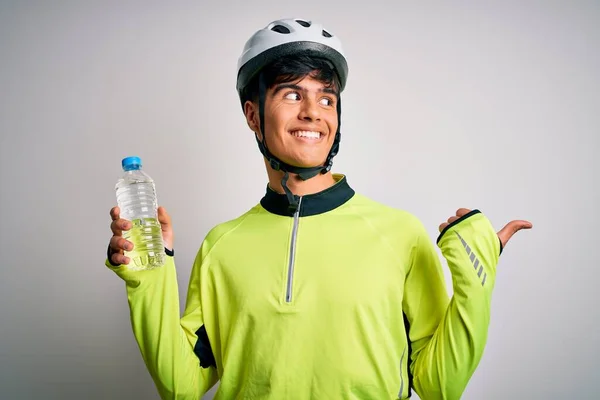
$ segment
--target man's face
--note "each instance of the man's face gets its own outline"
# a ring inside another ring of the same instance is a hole
[[[303,167],[310,167],[322,165],[325,161],[334,141],[338,123],[337,114],[337,96],[335,90],[308,76],[297,82],[291,82],[278,84],[268,90],[266,94],[264,115],[267,146],[271,153],[284,162],[294,166]]]

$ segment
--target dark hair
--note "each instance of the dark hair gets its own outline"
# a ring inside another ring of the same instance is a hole
[[[332,88],[336,89],[340,87],[339,78],[332,64],[327,60],[300,54],[282,58],[264,67],[262,71],[267,89],[281,83],[297,81],[309,76],[325,84],[328,88]],[[242,91],[242,105],[248,100],[258,102],[258,73]]]

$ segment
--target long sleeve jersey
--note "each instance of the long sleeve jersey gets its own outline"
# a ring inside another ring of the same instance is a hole
[[[299,197],[299,208],[291,214],[286,197],[268,189],[261,202],[236,219],[215,226],[206,236],[199,249],[191,273],[185,309],[181,317],[174,257],[168,257],[165,266],[147,271],[131,271],[125,266],[106,265],[125,281],[133,331],[145,363],[163,399],[198,399],[219,380],[215,399],[408,399],[414,389],[422,399],[459,399],[482,356],[487,337],[492,293],[501,244],[489,220],[477,209],[454,222],[441,233],[436,242],[452,273],[453,295],[449,298],[437,250],[420,221],[408,212],[386,206],[353,191],[344,175],[334,175],[337,183],[322,192]]]

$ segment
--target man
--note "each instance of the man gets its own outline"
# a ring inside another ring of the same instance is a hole
[[[330,172],[340,141],[341,93],[346,83],[348,67],[338,38],[313,21],[287,19],[273,22],[250,38],[239,61],[237,88],[249,128],[254,132],[267,169],[269,184],[262,201],[240,217],[213,227],[201,245],[192,270],[184,316],[180,317],[170,218],[162,206],[158,212],[169,257],[163,268],[142,272],[128,271],[124,252],[134,246],[120,235],[132,225],[119,217],[119,208],[111,209],[113,235],[106,264],[126,282],[133,331],[150,374],[163,398],[197,399],[220,380],[216,399],[407,399],[414,389],[422,399],[459,399],[483,354],[490,315],[490,302],[498,257],[509,238],[518,230],[532,227],[528,221],[513,221],[497,234],[485,216],[477,210],[460,209],[441,226],[437,243],[453,275],[454,295],[449,300],[439,259],[423,225],[409,213],[381,205],[353,191],[345,176]]]

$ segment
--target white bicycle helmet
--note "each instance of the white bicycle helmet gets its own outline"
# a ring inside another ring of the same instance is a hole
[[[326,60],[332,66],[338,77],[340,94],[343,90],[346,84],[348,73],[348,65],[339,39],[316,22],[297,18],[292,19],[282,19],[274,21],[258,31],[246,42],[242,53],[238,60],[238,71],[236,88],[243,106],[243,94],[245,87],[258,75],[259,89],[259,108],[260,130],[264,133],[264,105],[266,89],[261,71],[264,67],[277,60],[291,55],[302,54]],[[298,167],[282,162],[268,150],[264,134],[261,141],[256,135],[257,142],[261,152],[274,170],[280,170],[284,172],[282,186],[288,198],[291,212],[295,212],[298,206],[297,198],[291,192],[287,186],[287,181],[290,173],[296,174],[303,180],[309,179],[319,174],[329,172],[333,163],[332,159],[338,152],[341,135],[340,131],[341,119],[341,100],[338,96],[338,128],[335,138],[324,165],[309,167]]]
[[[340,93],[344,88],[346,83],[348,72],[347,62],[339,39],[329,31],[323,28],[321,24],[300,18],[293,19],[282,19],[274,21],[258,31],[246,42],[242,53],[238,60],[238,66],[237,89],[240,94],[243,89],[262,68],[272,62],[282,57],[302,52],[308,55],[325,59],[332,63],[338,75],[341,87],[339,89]]]

